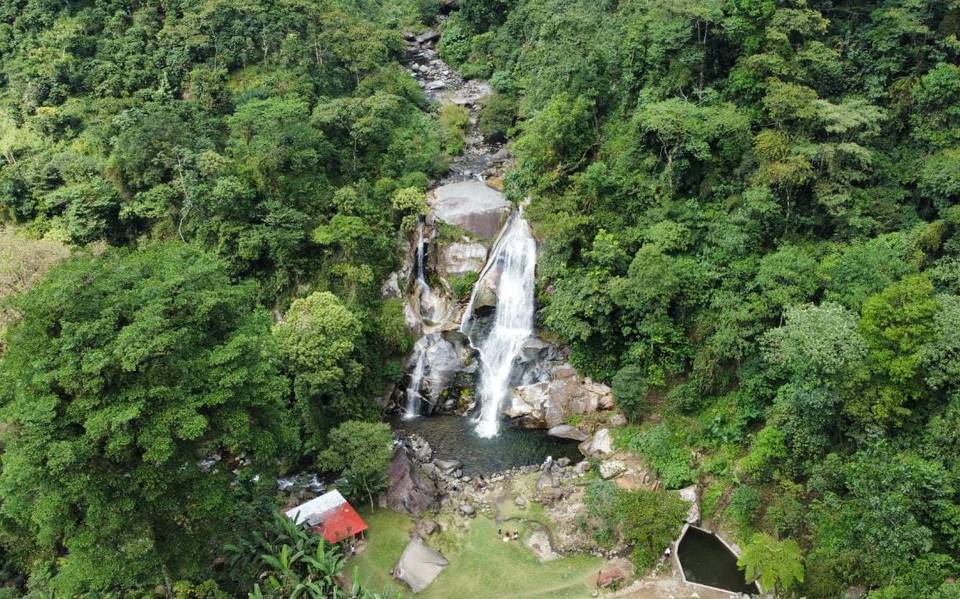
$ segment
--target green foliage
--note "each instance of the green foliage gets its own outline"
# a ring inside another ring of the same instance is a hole
[[[960,144],[960,9],[955,1],[775,2],[773,0],[590,2],[586,0],[463,0],[442,25],[441,54],[468,77],[489,77],[493,91],[478,115],[483,135],[499,140],[510,136],[517,167],[506,175],[507,193],[531,199],[527,212],[541,240],[537,300],[549,332],[571,348],[570,360],[583,374],[613,384],[618,403],[638,420],[655,403],[662,423],[642,430],[626,445],[643,455],[669,486],[715,475],[722,491],[735,475],[749,480],[726,515],[769,533],[797,535],[805,551],[805,580],[793,590],[810,597],[836,597],[853,584],[881,597],[954,595],[960,393],[960,224],[957,151]],[[106,455],[143,437],[151,460],[163,447],[196,447],[201,430],[228,409],[254,411],[262,397],[292,405],[308,455],[325,448],[325,436],[343,420],[372,418],[384,380],[401,377],[399,356],[410,347],[398,301],[383,301],[379,287],[398,266],[397,233],[408,234],[425,210],[424,191],[463,142],[464,112],[434,108],[402,66],[403,30],[417,31],[440,10],[437,2],[19,3],[0,12],[0,215],[30,236],[75,244],[99,242],[147,250],[156,240],[181,240],[220,256],[217,289],[191,295],[182,315],[162,308],[195,282],[185,279],[136,299],[150,313],[121,343],[110,336],[131,326],[133,285],[120,271],[75,281],[59,301],[71,322],[62,329],[28,331],[33,291],[14,307],[26,319],[6,336],[4,404],[24,410],[13,422],[58,404],[53,414],[81,422],[75,412],[121,406],[73,435],[100,435],[96,445],[71,448]],[[223,495],[233,507],[233,487],[225,474],[185,485],[166,463],[144,482],[141,462],[73,466],[45,505],[47,493],[30,479],[0,501],[5,555],[13,556],[38,592],[137,592],[159,581],[159,554],[172,572],[198,584],[210,577],[204,537],[226,513],[187,493]],[[87,497],[102,487],[81,484],[82,477],[117,481],[98,502],[133,511],[122,495],[136,482],[158,509],[152,537],[142,523],[120,528],[102,512],[61,509],[60,497]],[[191,396],[193,409],[170,416],[158,433],[140,426],[139,416]],[[56,441],[42,445],[52,459],[32,456],[31,466],[50,470],[74,463]],[[244,307],[199,318],[195,312],[223,294],[242,294]],[[27,252],[25,289],[53,260]],[[196,390],[220,375],[233,403]],[[164,382],[126,392],[129,380],[161,380],[143,361],[162,364]],[[265,315],[294,303],[271,339]],[[212,258],[167,257],[186,273]],[[175,267],[135,267],[146,282]],[[219,348],[236,337],[244,350],[226,359]],[[901,487],[880,470],[880,464],[924,493]],[[3,477],[24,467],[5,451]],[[30,371],[27,358],[57,363]],[[86,404],[69,400],[80,384]]]
[[[98,592],[162,580],[161,574],[180,579],[202,570],[216,548],[215,541],[230,529],[246,482],[284,453],[290,442],[282,402],[287,388],[271,356],[267,313],[256,308],[254,286],[232,284],[220,260],[180,243],[167,243],[139,251],[111,250],[101,256],[81,255],[52,270],[45,280],[17,300],[22,319],[8,333],[9,348],[0,365],[0,378],[6,382],[1,406],[9,427],[3,430],[4,467],[0,477],[6,528],[30,546],[35,572],[51,567],[50,587],[63,594]],[[216,452],[229,458],[246,457],[240,466],[206,466],[200,462]]]
[[[689,507],[676,493],[644,490],[630,491],[621,489],[611,481],[595,481],[586,488],[585,502],[589,516],[599,521],[600,525],[593,530],[594,539],[601,544],[608,545],[617,538],[632,547],[632,558],[638,570],[647,570],[655,565],[666,547],[675,539],[679,532]]]
[[[612,388],[616,405],[631,420],[635,422],[639,421],[649,409],[649,405],[647,401],[648,387],[643,369],[636,366],[628,365],[618,371],[612,382]]]
[[[861,418],[869,417],[881,423],[898,422],[911,413],[906,405],[910,400],[920,397],[924,391],[920,369],[923,347],[933,339],[934,319],[939,308],[933,294],[933,287],[926,275],[915,275],[906,278],[868,299],[863,308],[860,329],[868,348],[872,378],[863,399],[868,405],[854,404],[848,409]]]
[[[440,108],[439,123],[441,128],[445,152],[450,155],[455,155],[461,153],[465,146],[465,137],[467,128],[469,124],[469,114],[465,107],[455,104],[445,104]]]
[[[772,475],[777,461],[788,456],[788,450],[786,444],[786,436],[784,432],[770,426],[768,426],[759,431],[748,453],[739,463],[740,469],[749,476],[760,480],[769,479]]]
[[[3,339],[7,327],[19,318],[18,312],[12,305],[14,296],[25,292],[42,279],[48,270],[69,256],[69,248],[63,244],[54,240],[39,240],[27,238],[11,228],[0,227],[0,355],[5,345]]]
[[[373,495],[386,489],[388,483],[386,475],[387,469],[393,450],[393,433],[387,424],[376,422],[346,421],[330,432],[328,445],[319,456],[319,461],[326,469],[340,472],[346,482],[347,494],[355,497],[364,495],[368,498],[373,510]]]
[[[407,187],[396,190],[391,197],[391,202],[393,210],[400,214],[402,218],[400,230],[404,232],[409,232],[414,230],[416,225],[417,219],[426,215],[428,210],[425,195],[422,191],[415,187]]]
[[[469,298],[473,288],[477,281],[479,276],[478,272],[469,271],[459,275],[450,277],[448,281],[450,285],[453,296],[459,301],[463,301]]]
[[[800,546],[792,539],[778,540],[764,533],[756,533],[750,539],[738,560],[738,566],[745,570],[745,576],[748,581],[758,581],[764,590],[774,590],[778,595],[788,592],[804,580],[804,574]]]
[[[221,590],[215,581],[209,579],[198,584],[194,584],[187,581],[181,581],[174,584],[173,593],[174,599],[226,599],[230,596]]]
[[[305,433],[305,450],[310,453],[322,447],[327,432],[337,423],[350,418],[362,418],[373,414],[374,408],[356,395],[363,377],[363,366],[357,359],[361,342],[362,323],[334,294],[327,292],[316,292],[292,303],[283,320],[274,326],[274,336],[284,361],[284,369],[291,377],[297,413]]]
[[[641,431],[629,441],[628,447],[645,458],[654,469],[667,488],[682,488],[695,480],[697,472],[692,465],[691,455],[680,437],[665,424],[659,424]]]
[[[824,479],[819,491],[825,494],[814,506],[814,548],[807,561],[816,565],[817,578],[843,581],[862,580],[874,585],[885,585],[895,578],[909,573],[917,559],[952,555],[957,542],[956,529],[950,523],[956,506],[950,500],[954,492],[949,476],[940,463],[925,459],[912,452],[898,452],[882,445],[858,452],[844,465],[830,464],[831,479]],[[935,589],[944,580],[940,579],[923,582]]]
[[[597,519],[600,524],[594,527],[592,533],[594,540],[602,545],[607,546],[611,545],[615,539],[617,522],[616,506],[617,496],[619,489],[613,481],[598,480],[593,482],[586,488],[584,499],[588,515],[592,518]]]
[[[505,141],[510,130],[515,120],[518,108],[517,99],[507,93],[494,92],[488,97],[483,102],[478,119],[478,127],[485,138],[494,141]]]
[[[755,487],[747,485],[740,485],[735,488],[730,497],[727,514],[742,531],[750,530],[759,518],[761,508],[763,507],[763,498],[759,490]]]
[[[356,585],[348,592],[343,590],[338,579],[343,572],[346,561],[340,545],[328,545],[323,537],[297,524],[278,511],[274,511],[271,519],[258,529],[241,536],[237,543],[224,546],[229,555],[230,576],[237,581],[240,590],[251,598],[263,598],[280,599],[290,597],[305,597],[319,599],[330,597],[341,597],[371,598],[375,596]]]
[[[619,491],[614,505],[621,525],[624,540],[633,545],[631,556],[633,562],[640,569],[649,569],[655,565],[666,547],[677,537],[689,507],[687,503],[676,494],[660,491],[637,490],[637,491]]]

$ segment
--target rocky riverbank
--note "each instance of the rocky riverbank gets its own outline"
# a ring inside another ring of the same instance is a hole
[[[628,546],[610,546],[597,542],[594,532],[601,523],[593,521],[586,507],[585,496],[587,485],[598,478],[610,480],[623,489],[659,489],[659,482],[639,459],[628,454],[615,452],[601,443],[594,446],[596,459],[575,462],[568,458],[554,459],[550,456],[540,464],[515,468],[483,476],[464,475],[461,462],[436,458],[430,444],[417,435],[411,435],[397,446],[391,469],[391,490],[381,499],[381,506],[410,515],[415,523],[411,529],[410,544],[415,546],[405,553],[404,565],[394,573],[413,588],[423,585],[423,573],[429,570],[435,578],[443,568],[432,572],[439,559],[446,560],[433,537],[448,532],[465,531],[477,517],[494,522],[507,542],[520,541],[543,563],[566,556],[587,555],[603,560],[597,588],[621,587],[633,580],[633,569],[626,557],[629,552]],[[699,505],[696,486],[677,491],[690,504],[689,523],[699,522]],[[429,568],[416,566],[417,555],[428,561]],[[669,586],[677,583],[669,576],[660,582]],[[512,538],[513,532],[523,528],[523,536]]]

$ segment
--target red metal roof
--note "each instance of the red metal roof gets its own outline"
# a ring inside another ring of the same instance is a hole
[[[321,523],[313,527],[313,531],[323,535],[326,540],[331,543],[336,543],[354,536],[367,529],[367,525],[350,504],[345,502],[341,505],[320,515]]]

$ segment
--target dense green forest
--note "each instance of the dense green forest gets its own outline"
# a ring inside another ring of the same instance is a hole
[[[476,76],[489,77],[498,95],[487,109],[510,133],[518,163],[508,182],[515,195],[530,195],[545,247],[538,274],[543,323],[573,348],[576,367],[612,384],[620,407],[642,424],[620,440],[652,461],[669,486],[701,481],[708,511],[723,511],[747,540],[755,530],[797,540],[805,551],[805,596],[835,597],[852,585],[866,585],[876,597],[955,597],[960,589],[944,582],[960,573],[960,338],[960,67],[960,3],[954,1],[658,0],[616,1],[504,0],[466,3],[446,26],[442,49],[445,58]]]
[[[149,594],[159,584],[184,596],[214,596],[214,590],[190,586],[208,579],[231,596],[246,595],[263,547],[252,545],[253,562],[213,571],[211,563],[251,530],[278,547],[288,533],[269,530],[274,478],[285,468],[315,464],[340,470],[336,456],[319,457],[331,429],[348,420],[377,420],[383,385],[403,375],[399,361],[410,342],[398,300],[381,301],[380,283],[399,263],[398,233],[406,215],[419,213],[428,178],[444,171],[451,139],[416,83],[401,67],[403,31],[437,12],[431,2],[321,1],[239,2],[56,2],[28,0],[0,3],[0,214],[19,231],[0,236],[1,326],[11,325],[0,365],[3,461],[0,477],[0,560],[4,580],[22,572],[29,592],[59,596],[109,592]],[[200,457],[222,457],[222,466],[203,468]],[[72,252],[73,256],[39,283],[40,275]],[[284,321],[272,324],[271,310],[284,312]],[[358,474],[355,486],[366,489],[372,483]]]
[[[400,265],[399,242],[425,207],[423,193],[464,143],[401,65],[404,30],[420,31],[441,11],[437,0],[84,0],[3,0],[0,4],[0,224],[0,406],[0,578],[19,582],[0,596],[247,596],[263,570],[290,574],[261,596],[287,596],[306,581],[328,594],[340,555],[271,515],[276,475],[303,464],[342,471],[362,501],[383,485],[377,466],[353,458],[374,455],[390,432],[376,421],[384,385],[402,381],[402,356],[412,346],[399,299],[381,299],[382,280]],[[727,521],[757,560],[788,538],[802,550],[803,580],[782,578],[782,593],[834,598],[859,585],[875,598],[960,597],[960,359],[960,0],[461,0],[441,29],[440,55],[469,77],[488,79],[494,90],[479,118],[487,137],[510,140],[516,163],[505,179],[508,196],[525,199],[542,246],[538,270],[539,318],[547,331],[569,347],[578,370],[612,385],[618,406],[631,420],[616,442],[648,460],[668,489],[699,482],[706,515]],[[284,570],[275,555],[284,544],[313,559]]]

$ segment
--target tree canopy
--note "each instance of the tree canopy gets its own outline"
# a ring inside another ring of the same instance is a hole
[[[14,549],[48,565],[52,587],[65,594],[105,592],[115,588],[129,588],[160,574],[169,582],[197,571],[229,529],[238,499],[231,469],[244,469],[247,481],[282,456],[291,440],[284,426],[285,382],[270,354],[268,315],[257,307],[254,285],[230,283],[224,264],[215,257],[175,242],[140,251],[108,250],[103,256],[82,255],[58,267],[17,302],[23,318],[8,333],[9,346],[0,365],[5,433],[0,487],[3,491],[2,522],[22,540]]]

